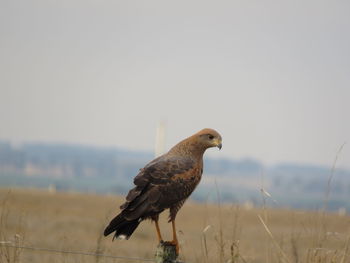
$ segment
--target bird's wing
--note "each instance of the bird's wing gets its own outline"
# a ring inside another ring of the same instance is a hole
[[[125,211],[125,215],[131,219],[141,217],[144,215],[160,212],[180,202],[189,196],[199,181],[202,170],[202,164],[189,158],[177,157],[168,158],[160,157],[153,161],[140,171],[134,180],[135,187],[130,190],[126,198],[126,202],[120,207]]]

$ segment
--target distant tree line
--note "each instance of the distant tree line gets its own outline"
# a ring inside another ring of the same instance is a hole
[[[9,186],[22,186],[45,187],[54,185],[58,190],[69,190],[125,194],[132,185],[132,179],[145,164],[153,158],[153,153],[131,151],[115,148],[95,147],[80,145],[62,144],[27,143],[14,147],[10,142],[0,141],[0,185],[4,187]],[[202,182],[192,198],[199,201],[215,201],[217,197],[215,184],[219,185],[221,202],[250,202],[256,205],[262,200],[261,191],[262,176],[264,177],[265,187],[277,202],[271,201],[272,206],[280,205],[302,208],[316,208],[322,204],[330,174],[330,168],[310,165],[282,164],[269,167],[265,166],[260,162],[251,158],[239,160],[219,158],[221,159],[206,159],[204,173]],[[350,197],[350,172],[346,170],[336,170],[331,184],[330,209],[337,209],[343,207],[350,209],[348,201]]]

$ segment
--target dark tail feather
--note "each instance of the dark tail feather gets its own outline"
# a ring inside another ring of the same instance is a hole
[[[104,232],[104,236],[106,236],[110,234],[115,231],[115,232],[114,238],[123,237],[121,238],[129,239],[129,238],[138,226],[141,221],[142,220],[137,219],[130,221],[126,220],[122,214],[120,214],[114,218],[106,228]]]

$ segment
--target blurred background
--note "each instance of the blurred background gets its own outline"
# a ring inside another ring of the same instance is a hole
[[[218,184],[223,201],[259,204],[261,188],[272,196],[271,205],[275,206],[316,209],[321,206],[327,191],[327,182],[332,179],[329,210],[350,209],[350,153],[348,144],[342,145],[349,140],[350,130],[350,33],[350,3],[346,1],[133,1],[62,1],[24,0],[12,1],[0,0],[0,186],[5,187],[40,187],[54,190],[125,194],[132,185],[132,179],[140,168],[153,158],[156,144],[159,153],[168,149],[179,141],[203,128],[210,127],[220,132],[223,138],[223,149],[219,152],[213,149],[207,151],[203,181],[192,198],[201,201],[215,200],[216,195],[213,191]],[[331,171],[336,159],[336,170]]]

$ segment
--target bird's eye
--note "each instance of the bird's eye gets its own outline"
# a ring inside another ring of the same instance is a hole
[[[208,137],[210,140],[214,139],[214,136],[212,135],[208,135]]]

